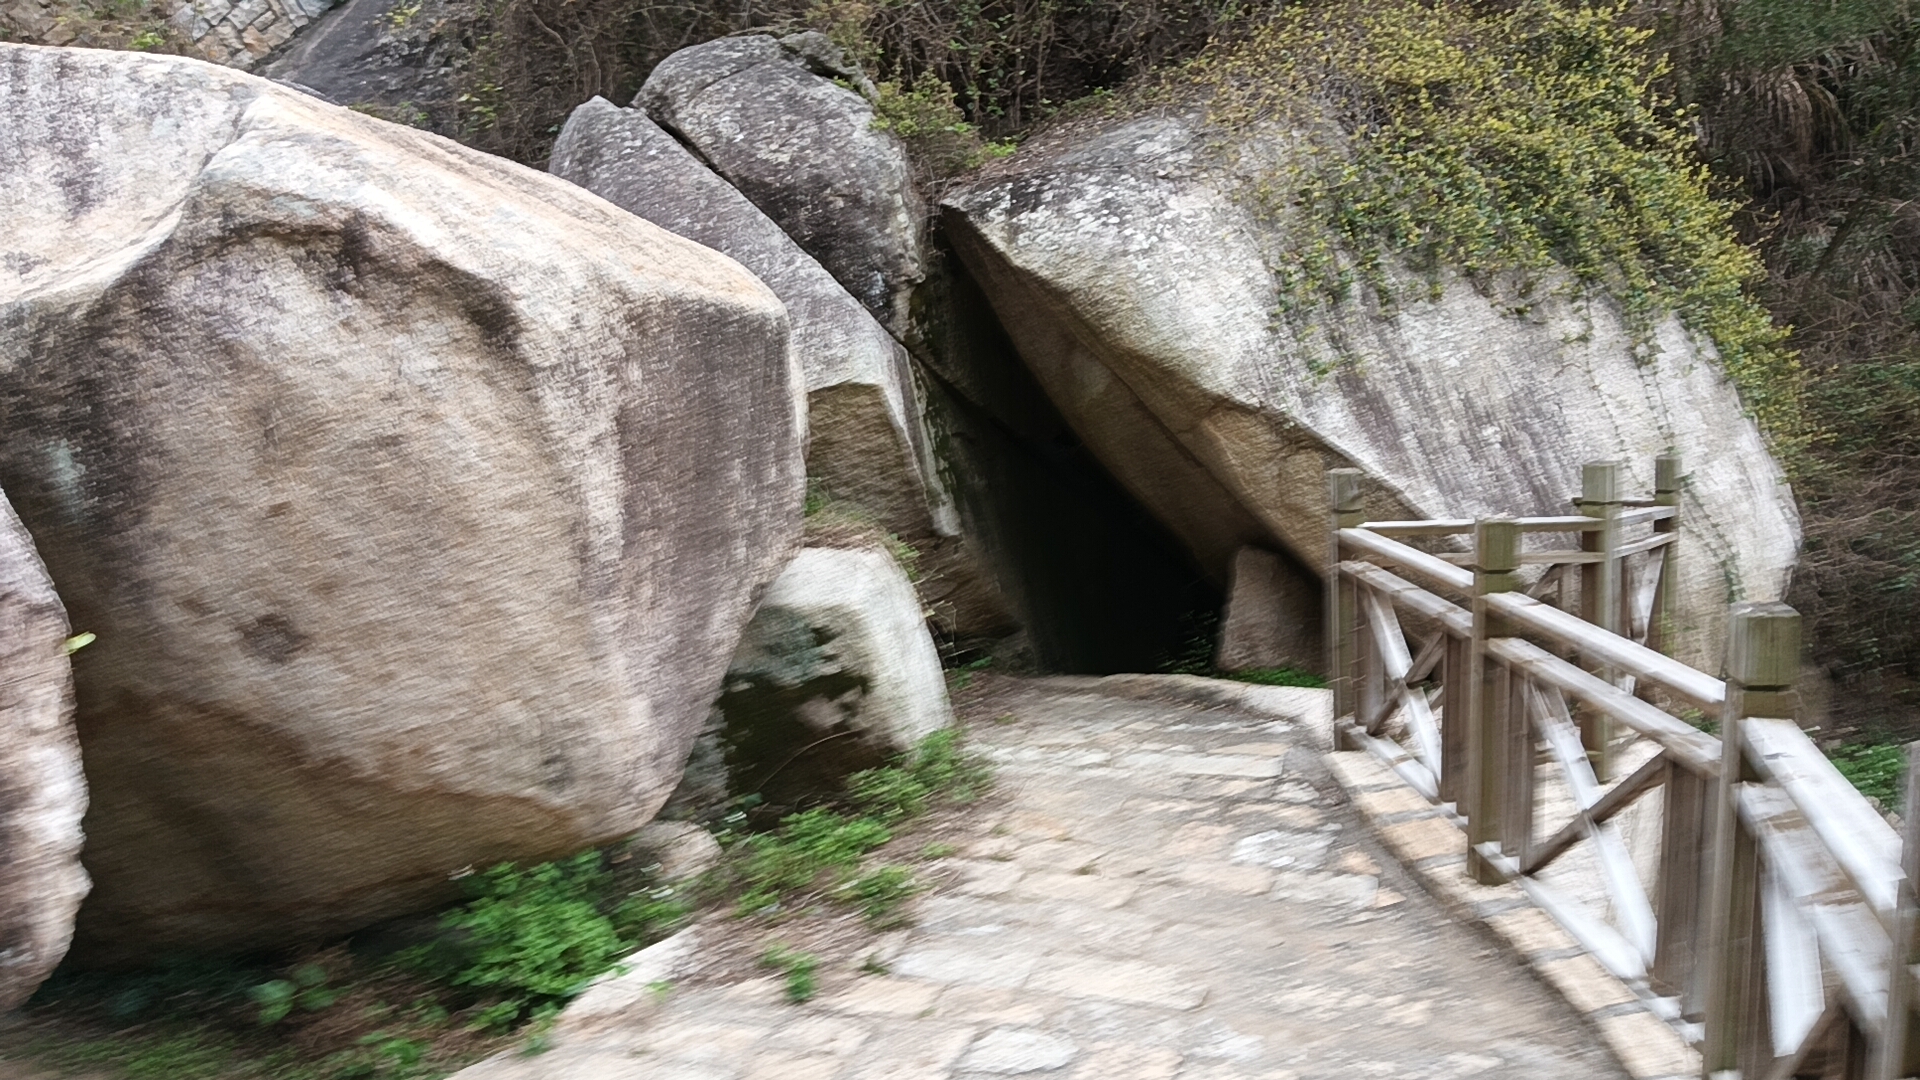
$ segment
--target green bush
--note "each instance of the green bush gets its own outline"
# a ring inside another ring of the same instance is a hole
[[[782,944],[775,944],[768,947],[762,954],[760,961],[763,966],[777,969],[785,975],[785,994],[790,1002],[797,1004],[810,1000],[817,991],[816,973],[818,964],[817,958],[810,954],[792,950]]]
[[[899,909],[918,889],[910,871],[902,867],[888,866],[876,869],[856,879],[843,889],[845,898],[860,910],[868,921],[881,926],[891,925],[896,921]]]
[[[1323,677],[1290,667],[1248,669],[1219,673],[1219,677],[1231,680],[1261,685],[1292,687],[1325,688],[1328,682]]]
[[[1898,745],[1855,744],[1840,747],[1828,754],[1834,765],[1861,793],[1878,800],[1888,810],[1898,810],[1906,768],[1904,748]]]
[[[1460,0],[1335,0],[1285,8],[1242,40],[1224,45],[1182,77],[1210,93],[1210,119],[1225,130],[1253,130],[1286,123],[1319,144],[1265,178],[1255,196],[1275,214],[1300,214],[1320,235],[1302,239],[1299,263],[1276,267],[1283,308],[1343,301],[1362,286],[1387,308],[1400,301],[1393,264],[1426,271],[1429,294],[1448,270],[1460,270],[1485,290],[1505,290],[1523,311],[1543,274],[1565,267],[1581,294],[1606,294],[1620,305],[1644,349],[1658,320],[1673,312],[1716,346],[1726,370],[1763,426],[1789,451],[1804,441],[1800,369],[1784,335],[1749,291],[1761,279],[1761,263],[1732,231],[1733,205],[1715,197],[1683,111],[1655,89],[1665,70],[1647,49],[1648,32],[1629,25],[1620,6],[1553,1],[1488,6]]]
[[[475,877],[470,900],[440,918],[447,940],[405,953],[407,963],[491,1002],[481,1017],[486,1026],[503,1029],[577,995],[591,979],[614,968],[618,959],[670,926],[684,914],[684,908],[660,891],[620,899],[613,876],[603,867],[600,852],[590,851],[568,859],[523,868],[502,863]]]
[[[890,841],[894,828],[938,803],[963,803],[975,799],[991,780],[986,765],[961,749],[959,732],[949,729],[933,733],[890,766],[859,772],[848,778],[847,808],[816,807],[787,817],[771,832],[747,835],[735,841],[729,865],[720,875],[724,886],[737,891],[734,909],[741,917],[774,910],[784,902],[817,892],[878,912],[871,917],[883,918],[915,889],[906,872],[890,867],[854,880],[861,858]]]

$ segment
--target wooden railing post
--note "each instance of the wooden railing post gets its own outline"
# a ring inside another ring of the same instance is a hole
[[[1746,717],[1790,717],[1793,713],[1792,682],[1799,663],[1800,618],[1792,608],[1776,602],[1734,604],[1730,609],[1726,661],[1726,698],[1721,720],[1722,765],[1716,809],[1713,870],[1710,883],[1705,1029],[1702,1053],[1705,1075],[1734,1074],[1742,1067],[1745,1048],[1764,1034],[1745,1030],[1758,996],[1766,991],[1754,960],[1759,931],[1759,868],[1755,839],[1740,827],[1737,805],[1739,784],[1759,778],[1747,761],[1742,742]]]
[[[1340,721],[1354,713],[1357,697],[1353,670],[1357,624],[1356,586],[1342,578],[1338,568],[1342,556],[1338,536],[1339,530],[1358,526],[1364,520],[1360,492],[1360,469],[1338,468],[1328,472],[1331,510],[1328,563],[1325,574],[1326,594],[1325,624],[1327,639],[1328,679],[1333,691],[1335,724],[1334,741],[1336,750],[1358,749],[1345,734]]]
[[[1679,998],[1682,1016],[1697,1023],[1704,1014],[1705,939],[1707,898],[1700,885],[1709,880],[1714,854],[1712,840],[1719,792],[1714,782],[1669,758],[1665,766],[1662,833],[1654,897],[1657,929],[1656,953],[1649,977],[1658,992]]]
[[[1914,1075],[1920,1064],[1915,1055],[1914,1034],[1911,966],[1920,961],[1920,894],[1916,894],[1916,883],[1920,881],[1920,741],[1908,743],[1905,748],[1907,765],[1902,810],[1902,868],[1904,876],[1899,885],[1891,936],[1888,993],[1888,1018],[1885,1037],[1876,1049],[1869,1080],[1893,1080]]]
[[[1512,636],[1505,622],[1491,612],[1485,596],[1517,590],[1521,534],[1517,522],[1510,518],[1490,518],[1477,521],[1474,537],[1473,645],[1468,680],[1470,722],[1464,812],[1467,818],[1468,872],[1482,884],[1500,884],[1505,876],[1478,853],[1480,843],[1501,844],[1503,838],[1502,817],[1506,795],[1505,773],[1511,750],[1505,743],[1512,695],[1504,679],[1505,673],[1488,652],[1487,643],[1495,637]]]
[[[1620,542],[1620,468],[1617,462],[1589,462],[1582,467],[1582,493],[1578,504],[1582,514],[1601,520],[1601,528],[1581,533],[1582,550],[1600,555],[1599,561],[1581,564],[1581,617],[1610,633],[1620,634],[1622,566],[1617,552]],[[1603,716],[1585,709],[1581,716],[1582,737],[1597,777],[1603,783],[1611,779],[1611,722]],[[1597,673],[1610,682],[1614,680],[1610,671]]]
[[[1674,598],[1676,594],[1678,542],[1677,537],[1662,550],[1661,567],[1647,624],[1647,646],[1661,652],[1668,652]],[[1653,502],[1659,506],[1672,508],[1674,516],[1654,522],[1653,529],[1656,534],[1673,534],[1679,531],[1679,512],[1682,478],[1682,460],[1675,452],[1658,456],[1655,460],[1655,484]]]

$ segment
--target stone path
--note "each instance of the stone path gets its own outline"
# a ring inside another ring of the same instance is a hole
[[[787,1004],[772,977],[670,990],[593,1020],[568,1019],[545,1054],[497,1059],[462,1073],[462,1080],[980,1080],[1011,1075],[1099,1080],[1324,1080],[1362,1078],[1621,1078],[1626,1075],[1584,1022],[1486,935],[1454,922],[1377,846],[1330,776],[1304,722],[1230,707],[1171,704],[1114,694],[1115,680],[997,680],[966,711],[977,717],[973,740],[996,760],[1000,795],[950,857],[933,864],[948,880],[918,900],[915,927],[821,973],[820,995],[802,1005]]]

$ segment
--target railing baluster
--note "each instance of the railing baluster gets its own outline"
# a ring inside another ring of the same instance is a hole
[[[1501,849],[1523,867],[1529,856],[1533,838],[1535,782],[1533,724],[1531,720],[1532,695],[1536,689],[1524,673],[1506,665],[1500,665],[1501,680],[1505,687],[1506,706],[1501,741],[1506,749],[1505,803],[1502,820]]]
[[[1622,567],[1619,557],[1621,500],[1618,462],[1589,462],[1582,468],[1582,492],[1578,507],[1583,515],[1600,520],[1601,528],[1581,533],[1581,550],[1599,554],[1599,561],[1580,565],[1581,617],[1613,635],[1621,632],[1620,620]],[[1582,737],[1601,782],[1611,779],[1611,725],[1605,717],[1589,710],[1581,714]],[[1609,681],[1615,681],[1613,671],[1604,668],[1598,673]]]
[[[1669,637],[1677,578],[1678,536],[1674,541],[1659,550],[1660,567],[1652,604],[1647,616],[1646,646],[1662,652],[1669,651]],[[1678,454],[1668,453],[1655,458],[1655,487],[1653,500],[1656,505],[1674,508],[1672,516],[1653,522],[1652,529],[1657,534],[1678,533],[1679,525],[1682,472],[1682,460]]]
[[[1504,832],[1500,819],[1503,808],[1507,750],[1502,739],[1509,727],[1504,721],[1508,696],[1500,682],[1500,666],[1485,648],[1489,639],[1508,635],[1504,621],[1488,607],[1485,597],[1516,590],[1521,536],[1517,522],[1510,518],[1489,518],[1476,523],[1474,553],[1473,645],[1469,683],[1471,700],[1467,780],[1467,862],[1471,875],[1482,884],[1499,884],[1505,878],[1498,868],[1481,857],[1476,845],[1483,843],[1501,844]]]
[[[1737,805],[1739,784],[1759,780],[1741,747],[1743,722],[1747,717],[1791,715],[1791,685],[1799,657],[1799,615],[1780,603],[1735,604],[1729,615],[1726,698],[1721,726],[1723,753],[1714,838],[1714,862],[1710,885],[1708,954],[1703,1065],[1707,1076],[1751,1066],[1752,1025],[1756,1008],[1763,1014],[1764,983],[1754,978],[1758,973],[1758,852],[1753,836],[1741,827]]]
[[[1914,1074],[1920,1063],[1913,1041],[1912,1009],[1914,1005],[1911,966],[1920,960],[1920,900],[1915,884],[1920,881],[1920,740],[1906,745],[1907,766],[1902,811],[1902,868],[1904,876],[1899,885],[1895,915],[1891,929],[1892,946],[1888,988],[1888,1018],[1885,1035],[1875,1057],[1872,1080],[1894,1080]]]
[[[1650,973],[1656,992],[1680,998],[1682,1016],[1696,1022],[1704,1015],[1704,961],[1701,882],[1707,880],[1713,849],[1711,840],[1715,787],[1709,780],[1669,759],[1666,763],[1660,858],[1655,886],[1657,939],[1654,964]]]
[[[1364,519],[1360,495],[1360,471],[1356,469],[1332,469],[1328,475],[1332,517],[1329,539],[1329,559],[1325,573],[1327,595],[1325,615],[1328,678],[1334,694],[1335,748],[1339,750],[1358,749],[1344,734],[1338,720],[1355,712],[1356,698],[1353,677],[1356,625],[1355,585],[1338,571],[1341,560],[1339,533],[1340,529],[1357,527]]]
[[[1464,808],[1468,756],[1470,752],[1471,696],[1468,689],[1472,663],[1472,638],[1454,635],[1441,628],[1446,643],[1442,687],[1442,770],[1440,780],[1440,799]]]

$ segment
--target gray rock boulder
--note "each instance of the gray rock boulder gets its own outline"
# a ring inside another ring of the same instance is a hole
[[[103,961],[179,947],[240,949],[335,933],[449,897],[449,876],[472,864],[552,856],[634,832],[670,794],[755,601],[797,547],[803,491],[804,383],[790,356],[783,305],[740,266],[553,178],[227,70],[166,56],[0,46],[0,188],[13,212],[0,285],[0,475],[77,624],[100,634],[78,668],[78,720],[93,796],[85,858],[97,888],[81,914],[76,951]]]
[[[785,806],[855,770],[875,766],[954,721],[939,658],[912,585],[890,555],[880,549],[803,548],[773,584],[744,633],[727,672],[726,689],[719,700],[729,770],[736,793],[757,792],[774,806]]]
[[[337,104],[353,106],[378,117],[445,134],[458,133],[463,118],[456,81],[461,67],[468,62],[468,42],[473,40],[477,15],[472,9],[442,0],[346,0],[305,26],[259,73]]]
[[[69,632],[66,614],[27,533],[5,498],[0,496],[0,1013],[21,1004],[64,957],[72,936],[76,912],[90,885],[79,860],[87,792],[73,720],[73,691],[69,661],[63,645]]]
[[[668,230],[728,255],[761,279],[785,302],[792,322],[792,347],[806,376],[810,408],[809,473],[834,496],[865,507],[891,530],[912,534],[930,530],[951,536],[958,531],[957,519],[932,460],[909,359],[904,349],[834,277],[740,192],[709,169],[639,109],[617,107],[598,97],[574,110],[554,147],[548,170]]]
[[[898,139],[873,127],[874,111],[866,96],[840,83],[860,84],[846,74],[856,72],[817,33],[779,39],[761,35],[732,36],[675,52],[654,69],[633,103],[684,140],[724,178],[743,193],[899,337],[906,327],[908,292],[923,277],[922,234],[924,209],[914,189],[907,157]]]
[[[1287,667],[1311,671],[1323,667],[1325,647],[1319,620],[1306,617],[1321,601],[1316,591],[1304,587],[1300,575],[1291,572],[1286,560],[1276,553],[1251,546],[1236,551],[1230,565],[1226,604],[1223,609],[1214,664],[1225,671]]]
[[[1654,356],[1638,361],[1624,319],[1604,300],[1585,307],[1552,296],[1518,319],[1462,281],[1449,282],[1438,300],[1408,302],[1391,318],[1357,306],[1308,322],[1275,318],[1274,267],[1290,259],[1287,223],[1255,214],[1242,199],[1248,177],[1212,156],[1209,142],[1187,118],[1160,116],[1080,124],[1038,141],[943,204],[948,235],[1036,377],[1088,446],[1126,487],[1182,538],[1207,572],[1224,582],[1234,553],[1249,544],[1287,553],[1302,586],[1325,557],[1327,467],[1354,465],[1371,477],[1370,513],[1400,517],[1466,517],[1498,513],[1566,513],[1584,461],[1616,458],[1626,464],[1627,490],[1651,491],[1653,457],[1671,448],[1681,453],[1692,475],[1683,510],[1680,655],[1711,667],[1730,587],[1748,599],[1778,597],[1796,556],[1798,517],[1781,472],[1710,351],[1674,319],[1657,326]],[[1245,165],[1282,149],[1241,146]]]

